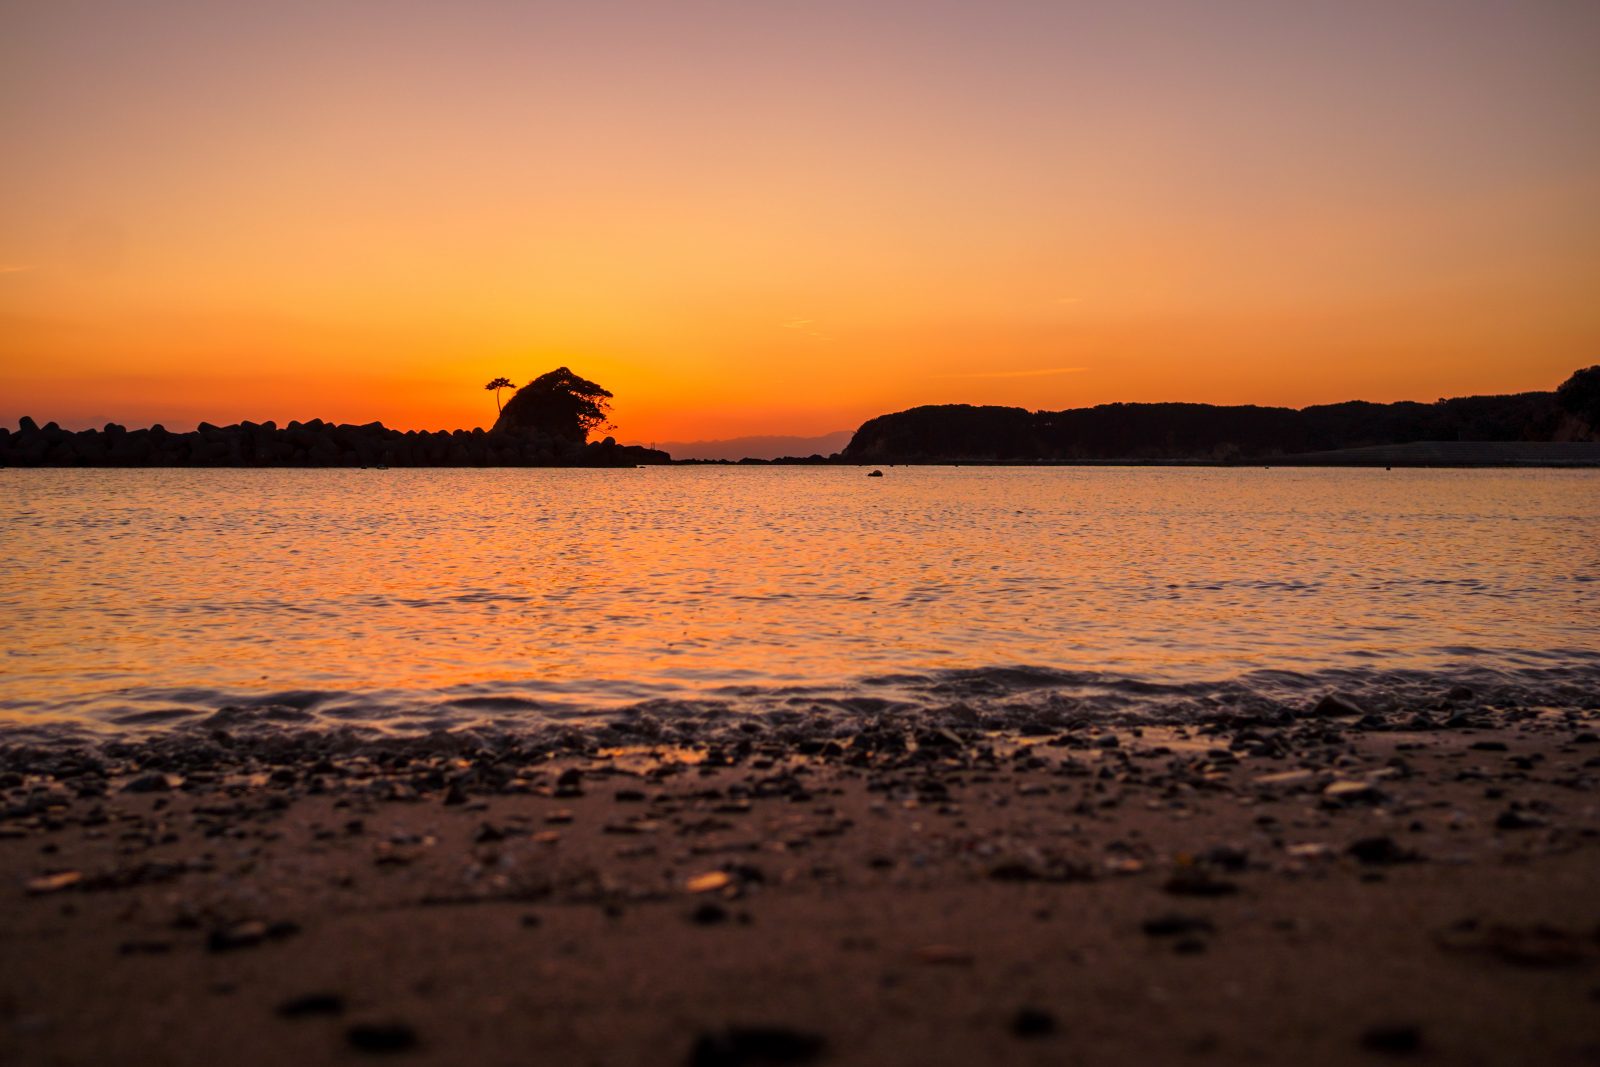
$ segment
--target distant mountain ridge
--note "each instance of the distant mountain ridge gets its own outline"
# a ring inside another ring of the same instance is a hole
[[[1166,403],[1112,404],[1059,411],[1033,411],[1009,407],[960,405],[923,406],[871,419],[859,428],[841,454],[845,461],[948,462],[1051,462],[1176,459],[1220,462],[1424,441],[1600,441],[1600,365],[1578,371],[1556,391],[1383,404],[1358,401],[1301,408]]]
[[[786,457],[830,456],[844,447],[854,435],[851,430],[842,430],[818,436],[756,435],[726,439],[679,442],[661,442],[653,447],[671,454],[675,460],[722,460],[759,459],[768,460]]]

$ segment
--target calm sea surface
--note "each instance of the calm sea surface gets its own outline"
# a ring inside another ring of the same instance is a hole
[[[406,728],[591,715],[647,702],[658,715],[712,708],[846,710],[897,704],[1069,700],[1090,702],[1296,700],[1332,687],[1419,699],[1460,680],[1524,702],[1584,702],[1600,691],[1600,473],[1558,472],[1103,468],[892,468],[870,481],[859,468],[655,468],[623,471],[515,470],[0,470],[0,716],[13,723],[157,729],[229,706],[288,708],[311,719]]]

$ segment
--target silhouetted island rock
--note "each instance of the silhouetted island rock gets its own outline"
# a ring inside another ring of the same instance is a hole
[[[1275,458],[1420,442],[1600,442],[1600,365],[1576,372],[1558,391],[1382,404],[1356,401],[1301,409],[1180,403],[1121,403],[1058,411],[1031,411],[1014,407],[954,405],[923,406],[871,419],[860,427],[839,457],[846,462],[1065,462],[1181,460],[1218,463]],[[1506,462],[1520,462],[1515,449],[1505,448]],[[1596,452],[1592,447],[1574,450],[1588,456]],[[1483,463],[1499,462],[1489,450]]]
[[[491,432],[500,435],[508,434],[543,436],[553,441],[582,444],[592,431],[606,423],[613,394],[596,383],[580,377],[564,366],[537,378],[517,391],[504,406]]]

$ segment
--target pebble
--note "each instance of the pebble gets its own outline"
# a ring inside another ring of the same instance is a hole
[[[1418,853],[1400,846],[1389,836],[1375,836],[1354,841],[1345,851],[1359,862],[1366,865],[1385,865],[1418,861],[1422,858]]]
[[[1144,921],[1141,925],[1142,932],[1151,937],[1163,937],[1189,935],[1200,933],[1215,933],[1215,928],[1212,922],[1206,917],[1175,913],[1167,913]]]
[[[1382,1025],[1369,1028],[1362,1033],[1360,1043],[1363,1048],[1371,1051],[1392,1054],[1409,1054],[1419,1052],[1422,1046],[1422,1041],[1420,1029],[1413,1025]]]
[[[696,1040],[689,1058],[690,1067],[776,1067],[816,1062],[822,1055],[826,1046],[825,1040],[819,1035],[781,1027],[731,1027],[720,1031],[701,1034]]]
[[[1338,804],[1361,803],[1378,803],[1384,799],[1383,794],[1368,782],[1349,780],[1342,780],[1331,783],[1321,792],[1325,800]]]
[[[1057,1025],[1054,1015],[1047,1011],[1031,1007],[1022,1007],[1013,1017],[1010,1028],[1014,1036],[1027,1039],[1050,1036],[1057,1032]]]
[[[723,889],[731,884],[733,878],[725,871],[711,871],[690,878],[685,882],[685,887],[688,892],[695,893],[711,892]]]
[[[1495,825],[1496,829],[1504,831],[1512,831],[1539,828],[1546,825],[1545,820],[1513,808],[1503,812],[1496,818]]]
[[[270,924],[260,920],[246,920],[213,931],[208,937],[207,947],[210,952],[221,952],[256,946],[270,940],[282,940],[299,933],[299,926],[291,922],[275,922]]]
[[[697,925],[713,925],[727,922],[729,915],[727,909],[713,902],[703,902],[690,913],[690,920]]]
[[[1349,698],[1337,693],[1331,693],[1322,697],[1310,711],[1310,715],[1314,717],[1357,717],[1366,714],[1365,710]]]
[[[1237,892],[1239,887],[1236,883],[1217,878],[1204,868],[1193,866],[1178,867],[1163,887],[1165,892],[1176,895],[1207,897],[1230,895]]]
[[[345,1009],[345,1001],[340,995],[327,993],[312,993],[291,998],[280,1003],[275,1010],[280,1017],[293,1018],[342,1014]]]
[[[346,1030],[346,1041],[356,1050],[371,1053],[393,1053],[406,1051],[416,1048],[419,1042],[415,1031],[405,1023],[362,1023],[353,1025]]]
[[[169,953],[172,948],[172,943],[168,941],[152,940],[134,940],[122,942],[118,948],[119,954],[124,956],[139,955],[163,955]]]
[[[24,883],[25,891],[30,895],[44,895],[58,892],[75,887],[82,883],[84,876],[80,871],[62,871],[31,878]]]

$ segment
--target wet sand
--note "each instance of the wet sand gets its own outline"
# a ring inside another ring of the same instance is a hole
[[[729,720],[689,731],[641,719],[590,733],[376,742],[336,735],[196,731],[131,744],[0,746],[0,939],[0,1061],[10,1064],[549,1063],[557,1064],[1216,1063],[1600,1063],[1600,711],[1481,708],[1461,693],[1429,708],[1361,717],[1330,701],[1300,714],[1195,724],[1057,722],[997,730],[951,717],[792,724]]]

